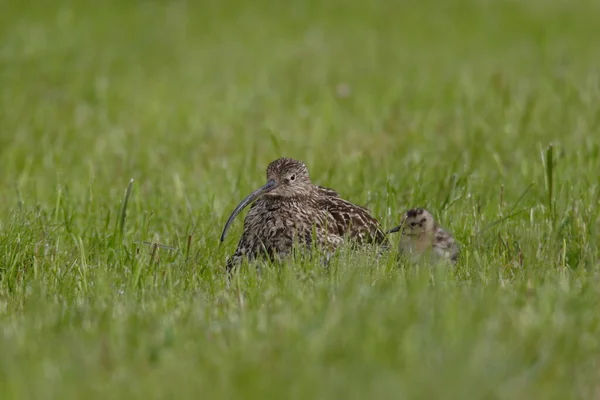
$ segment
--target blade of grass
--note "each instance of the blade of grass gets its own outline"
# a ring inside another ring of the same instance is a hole
[[[117,226],[117,234],[120,240],[123,236],[125,227],[126,216],[128,203],[132,190],[134,179],[132,178],[129,182],[127,189],[126,189],[120,212],[119,218]]]
[[[547,194],[547,206],[550,213],[551,220],[554,220],[555,214],[555,205],[553,196],[554,194],[554,169],[553,144],[549,144],[546,150],[545,154],[542,158],[544,166],[545,176],[545,186]]]

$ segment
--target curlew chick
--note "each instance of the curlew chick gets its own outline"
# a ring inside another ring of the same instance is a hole
[[[244,257],[250,260],[263,257],[273,260],[288,256],[296,244],[307,250],[315,246],[331,252],[348,239],[357,244],[374,243],[379,244],[388,242],[379,223],[366,208],[355,205],[341,198],[336,191],[312,184],[308,170],[303,162],[289,158],[279,158],[268,165],[266,172],[267,183],[248,195],[234,210],[228,219],[221,235],[221,243],[225,239],[228,229],[236,217],[246,206],[253,203],[245,219],[243,232],[235,252],[227,261],[227,271],[238,266]]]
[[[413,208],[404,213],[400,225],[388,231],[388,233],[401,232],[400,247],[401,254],[409,254],[414,258],[418,258],[423,255],[427,254],[431,255],[438,260],[449,260],[455,264],[459,255],[459,248],[454,238],[447,232],[439,226],[429,211],[421,208]]]

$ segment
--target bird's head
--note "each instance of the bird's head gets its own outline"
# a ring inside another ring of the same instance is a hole
[[[428,233],[433,233],[435,229],[435,220],[430,212],[422,208],[414,208],[404,212],[400,225],[388,231],[390,233],[401,231],[402,235],[409,236],[419,236]]]
[[[268,166],[266,172],[267,181],[265,185],[257,189],[243,199],[234,210],[226,223],[221,236],[221,241],[223,241],[229,227],[237,215],[247,206],[257,199],[263,196],[285,198],[299,198],[310,195],[311,191],[313,187],[309,175],[308,170],[303,162],[289,158],[280,158],[271,162]]]
[[[268,165],[266,173],[268,189],[262,193],[265,195],[275,197],[301,197],[306,195],[310,192],[312,185],[307,168],[303,162],[289,158],[279,158]]]

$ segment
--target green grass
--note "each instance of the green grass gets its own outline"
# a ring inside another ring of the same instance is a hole
[[[376,1],[180,1],[134,0],[40,2],[5,0],[0,17],[0,399],[260,398],[591,399],[600,397],[600,181],[600,100],[599,3],[591,0],[518,2],[473,0]],[[371,255],[343,252],[329,271],[297,260],[284,268],[244,269],[229,287],[222,271],[227,255],[233,252],[242,229],[241,216],[222,245],[218,236],[230,211],[242,197],[265,180],[265,165],[283,155],[305,160],[315,183],[332,187],[355,203],[367,205],[387,228],[397,223],[401,212],[412,206],[427,206],[462,244],[462,258],[456,269],[393,264],[393,253],[378,262]],[[139,242],[154,240],[179,250],[155,250]],[[123,204],[129,180],[134,180],[123,220]]]

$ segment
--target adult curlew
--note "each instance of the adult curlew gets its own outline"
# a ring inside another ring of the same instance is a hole
[[[265,185],[254,191],[241,201],[227,220],[220,239],[222,243],[230,226],[235,218],[248,204],[253,203],[245,219],[243,232],[235,253],[227,261],[227,270],[237,267],[245,256],[249,260],[266,257],[273,261],[290,255],[296,245],[301,249],[309,249],[313,246],[329,251],[336,249],[346,240],[359,244],[384,244],[388,241],[378,221],[371,215],[369,210],[345,200],[334,190],[315,185],[311,182],[307,168],[303,162],[289,158],[279,158],[268,165],[266,172],[267,181]]]

